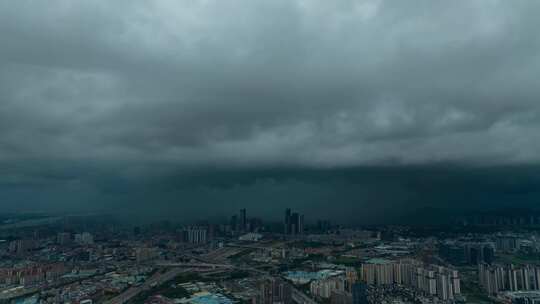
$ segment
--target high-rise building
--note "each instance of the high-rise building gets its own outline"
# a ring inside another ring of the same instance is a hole
[[[486,264],[491,264],[494,262],[495,256],[495,251],[493,246],[484,246],[483,249],[483,262],[488,263]]]
[[[519,266],[509,265],[495,265],[481,264],[478,266],[479,280],[480,285],[491,295],[495,295],[503,291],[519,291],[540,290],[540,266],[532,265],[523,265]]]
[[[295,212],[291,214],[291,234],[294,235],[298,234],[298,228],[299,218],[299,214]]]
[[[94,239],[92,234],[88,232],[83,232],[83,233],[75,235],[75,242],[81,245],[90,245],[94,243]]]
[[[244,208],[240,210],[240,230],[244,232],[247,230],[247,213],[245,208]]]
[[[304,216],[303,214],[299,216],[298,229],[298,234],[303,234],[304,232]]]
[[[260,289],[260,304],[288,304],[292,303],[292,297],[291,293],[292,291],[290,285],[282,280],[278,278],[273,278],[273,277],[266,280],[261,284]]]
[[[494,260],[495,256],[494,244],[489,242],[446,242],[440,245],[439,250],[440,255],[449,262],[455,265],[465,264],[476,265],[483,263],[491,264]]]
[[[297,213],[298,212],[291,213],[291,209],[287,208],[285,212],[284,227],[284,234],[291,235],[296,235],[303,234],[304,232],[304,215]]]
[[[284,227],[284,234],[289,235],[287,234],[291,234],[291,209],[289,208],[287,208],[285,212]]]
[[[238,230],[238,217],[237,215],[233,215],[231,218],[230,224],[231,228],[231,229],[233,232],[237,232]]]
[[[34,240],[28,239],[18,239],[20,240],[15,240],[10,242],[9,247],[9,251],[18,254],[24,254],[33,249],[36,247],[36,243]]]
[[[311,294],[320,298],[329,299],[334,291],[345,291],[346,281],[344,277],[331,277],[325,279],[315,280],[310,283],[310,290]]]
[[[438,298],[444,301],[451,299],[453,299],[455,294],[460,294],[460,284],[458,276],[458,272],[454,270],[447,271],[444,267],[438,267],[437,271],[436,280],[436,292]]]
[[[352,292],[352,286],[357,282],[358,278],[358,274],[354,267],[348,267],[347,266],[345,275],[346,279],[346,283],[345,290],[348,292]]]
[[[505,236],[501,236],[497,237],[495,244],[498,251],[507,252],[513,252],[517,250],[518,248],[518,244],[519,242],[517,237],[516,236],[508,235],[503,235]]]
[[[331,225],[330,221],[328,220],[318,220],[317,223],[317,228],[318,232],[325,233],[330,229]]]
[[[443,300],[453,299],[455,294],[460,294],[460,281],[457,270],[431,265],[424,266],[421,262],[414,260],[404,260],[397,262],[380,259],[373,259],[362,265],[361,270],[361,277],[363,282],[369,285],[378,285],[376,286],[398,284],[413,287],[427,295],[436,296]]]
[[[57,234],[57,244],[62,245],[66,245],[70,243],[71,241],[71,233],[65,232],[61,232]]]
[[[191,226],[193,227],[189,227],[186,229],[187,235],[187,239],[189,243],[198,244],[206,243],[207,241],[208,229],[205,227]]]

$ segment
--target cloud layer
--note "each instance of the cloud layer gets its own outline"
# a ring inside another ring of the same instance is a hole
[[[137,3],[130,1],[75,3],[71,1],[54,1],[43,4],[27,1],[0,4],[0,33],[3,45],[0,51],[0,158],[138,159],[193,163],[281,163],[323,166],[354,165],[377,162],[425,163],[435,161],[510,162],[537,162],[540,154],[540,127],[537,76],[540,71],[539,5],[535,2],[477,1],[397,3],[392,1],[166,1]]]
[[[5,169],[0,181],[2,185],[49,183],[52,172],[73,184],[93,178],[79,168],[83,162],[94,171],[125,177],[164,176],[181,168],[212,167],[297,167],[326,168],[383,165],[428,165],[444,162],[472,165],[536,164],[540,159],[540,85],[539,1],[475,1],[310,1],[298,0],[252,1],[103,1],[81,2],[55,0],[44,3],[29,1],[0,2],[0,162]]]

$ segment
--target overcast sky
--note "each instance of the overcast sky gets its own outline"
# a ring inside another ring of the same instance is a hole
[[[537,165],[540,160],[540,1],[525,1],[386,1],[382,0],[334,1],[269,0],[265,1],[18,1],[0,1],[0,203],[5,210],[64,210],[124,208],[131,205],[150,206],[160,201],[163,210],[197,215],[203,205],[225,212],[243,205],[267,212],[267,204],[298,205],[308,209],[347,199],[355,208],[375,210],[378,201],[384,200],[388,206],[428,205],[458,184],[465,197],[470,170],[489,187],[478,187],[478,205],[516,191],[500,186],[512,184],[527,198],[515,201],[539,201]],[[424,186],[410,188],[410,169]],[[514,175],[530,189],[522,193]],[[432,196],[422,196],[422,187],[432,188]],[[447,179],[431,180],[432,174],[451,177]],[[355,179],[342,178],[353,170]]]

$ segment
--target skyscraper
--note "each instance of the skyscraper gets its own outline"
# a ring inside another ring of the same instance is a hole
[[[247,220],[246,209],[244,208],[240,210],[240,230],[242,231],[246,231],[247,229]]]
[[[233,215],[231,218],[230,223],[231,229],[234,233],[235,232],[238,230],[238,219],[237,215]]]
[[[187,227],[186,231],[187,233],[187,238],[188,242],[195,244],[199,244],[206,243],[207,239],[208,231],[207,227],[203,227],[193,226],[191,227]]]
[[[298,234],[303,234],[304,230],[304,216],[303,214],[299,216],[298,229]]]
[[[291,214],[291,234],[294,235],[298,234],[298,228],[299,218],[299,214],[295,212]]]
[[[284,234],[290,235],[294,235],[303,234],[304,230],[304,215],[297,213],[298,212],[291,213],[291,209],[287,208],[285,212],[284,227]]]
[[[285,212],[284,227],[284,234],[290,234],[291,232],[291,209],[289,208],[287,208]]]

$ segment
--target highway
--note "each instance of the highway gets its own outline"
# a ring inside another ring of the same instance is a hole
[[[160,285],[170,280],[183,273],[187,273],[193,271],[193,269],[187,268],[173,268],[164,273],[157,272],[152,276],[145,281],[142,285],[136,287],[132,287],[110,300],[104,303],[109,304],[123,304],[127,302],[135,297],[142,292],[149,290],[155,286]]]
[[[142,292],[147,291],[170,280],[183,273],[207,271],[210,272],[220,270],[233,270],[233,269],[252,272],[264,276],[269,275],[268,272],[251,267],[230,265],[231,264],[219,264],[208,261],[202,262],[175,263],[160,261],[156,261],[154,265],[161,268],[162,267],[171,268],[167,272],[163,273],[158,272],[149,278],[140,286],[130,288],[114,298],[104,303],[107,304],[123,304],[134,298]],[[318,303],[291,285],[292,291],[292,298],[296,304],[318,304]]]
[[[187,262],[189,263],[183,262],[158,262],[154,264],[159,267],[176,267],[203,268],[209,268],[213,269],[220,268],[234,268],[234,266],[229,264],[221,264],[207,263]]]

